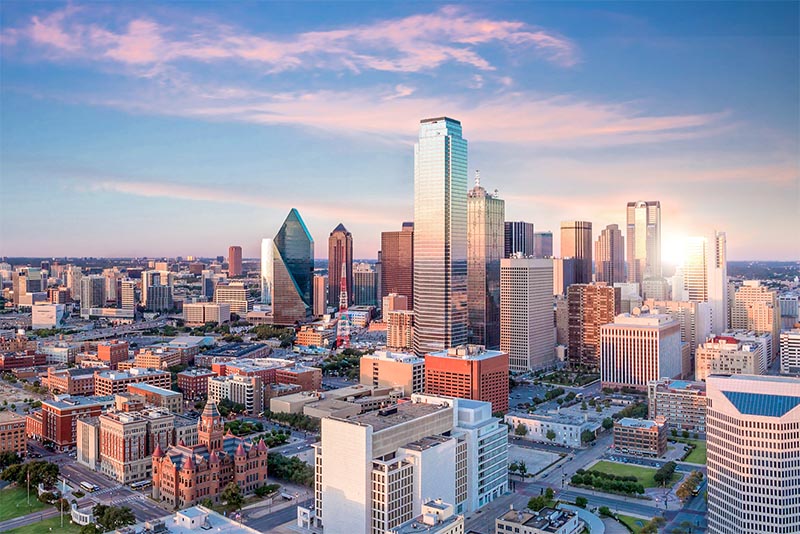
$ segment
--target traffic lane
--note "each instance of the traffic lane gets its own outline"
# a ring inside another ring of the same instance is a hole
[[[313,498],[309,498],[299,502],[296,505],[285,508],[255,519],[245,519],[244,524],[261,532],[267,532],[287,522],[296,520],[297,516],[297,506],[308,507],[313,505]]]
[[[103,490],[116,487],[122,487],[118,482],[114,481],[107,477],[84,466],[75,463],[61,466],[61,473],[65,476],[68,484],[77,489],[82,481],[85,481],[97,485]]]

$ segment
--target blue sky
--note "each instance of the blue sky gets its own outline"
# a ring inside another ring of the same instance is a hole
[[[626,201],[661,199],[665,259],[678,259],[681,236],[702,234],[713,228],[727,231],[730,259],[800,259],[800,239],[789,239],[800,228],[798,3],[701,2],[323,3],[51,3],[3,2],[0,77],[0,174],[0,255],[223,255],[230,244],[242,244],[245,256],[256,257],[262,237],[273,237],[291,207],[298,207],[317,243],[317,257],[326,257],[326,235],[341,221],[353,232],[356,257],[376,257],[381,231],[397,229],[413,215],[413,145],[419,118],[446,115],[461,119],[470,147],[469,170],[480,169],[484,185],[506,199],[507,219],[533,221],[538,230],[557,230],[561,219],[592,220],[596,234],[607,224],[623,224]]]

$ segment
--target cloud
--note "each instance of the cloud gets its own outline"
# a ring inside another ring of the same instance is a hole
[[[143,18],[129,20],[124,31],[115,31],[97,21],[97,10],[82,10],[71,6],[43,17],[33,16],[27,26],[7,29],[5,41],[13,43],[24,37],[34,44],[56,51],[61,55],[98,61],[107,61],[136,67],[185,61],[214,62],[233,60],[265,67],[270,72],[309,68],[360,72],[366,70],[398,72],[419,72],[433,70],[451,61],[483,71],[496,69],[477,48],[491,44],[502,45],[519,53],[525,52],[561,67],[572,67],[579,62],[579,52],[574,42],[557,33],[519,21],[494,19],[477,15],[463,7],[445,6],[434,12],[323,31],[301,32],[283,38],[253,33],[221,23],[199,22],[188,17],[175,24]]]

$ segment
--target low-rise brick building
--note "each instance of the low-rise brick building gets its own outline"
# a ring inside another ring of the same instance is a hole
[[[42,380],[42,385],[48,388],[54,395],[65,394],[79,396],[89,396],[94,394],[94,369],[88,368],[57,369],[50,367],[47,371],[47,375]]]
[[[20,455],[25,455],[27,446],[26,429],[26,418],[10,411],[0,412],[0,453],[7,452],[15,452]]]
[[[624,418],[614,423],[614,447],[618,452],[643,456],[658,457],[663,456],[667,449],[667,426],[663,417],[659,417],[655,420],[645,420],[629,418]]]
[[[128,393],[140,396],[144,398],[146,403],[158,407],[163,408],[172,413],[183,413],[183,395],[179,392],[145,383],[128,384]]]
[[[51,442],[60,450],[66,450],[76,445],[76,434],[77,420],[88,417],[97,417],[104,411],[114,405],[114,396],[94,396],[92,397],[68,397],[51,401],[43,401],[41,412],[35,412],[38,416],[32,414],[26,420],[26,432],[29,436],[40,441]]]
[[[177,386],[187,399],[196,399],[207,394],[208,390],[208,379],[212,377],[217,376],[215,372],[202,368],[193,368],[177,373]]]
[[[156,369],[133,368],[125,371],[103,371],[95,373],[95,394],[100,395],[113,395],[119,393],[127,393],[127,385],[144,382],[167,389],[171,387],[171,374],[167,371]]]

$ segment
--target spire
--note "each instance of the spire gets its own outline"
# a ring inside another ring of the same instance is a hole
[[[257,450],[260,452],[267,451],[267,447],[264,440],[262,439],[258,441]]]
[[[160,444],[158,441],[152,455],[155,458],[160,458],[164,456],[163,450],[161,449]]]
[[[213,400],[209,400],[206,404],[203,411],[202,416],[204,417],[208,416],[213,417],[220,417],[220,413],[215,402]]]
[[[343,223],[339,223],[332,232],[332,234],[335,233],[339,232],[347,234],[349,233],[347,229],[344,227]]]
[[[240,441],[235,453],[236,456],[245,456],[246,452],[242,442]]]
[[[195,469],[195,465],[192,458],[191,454],[187,456],[186,455],[186,459],[183,465],[183,470],[193,470]]]

